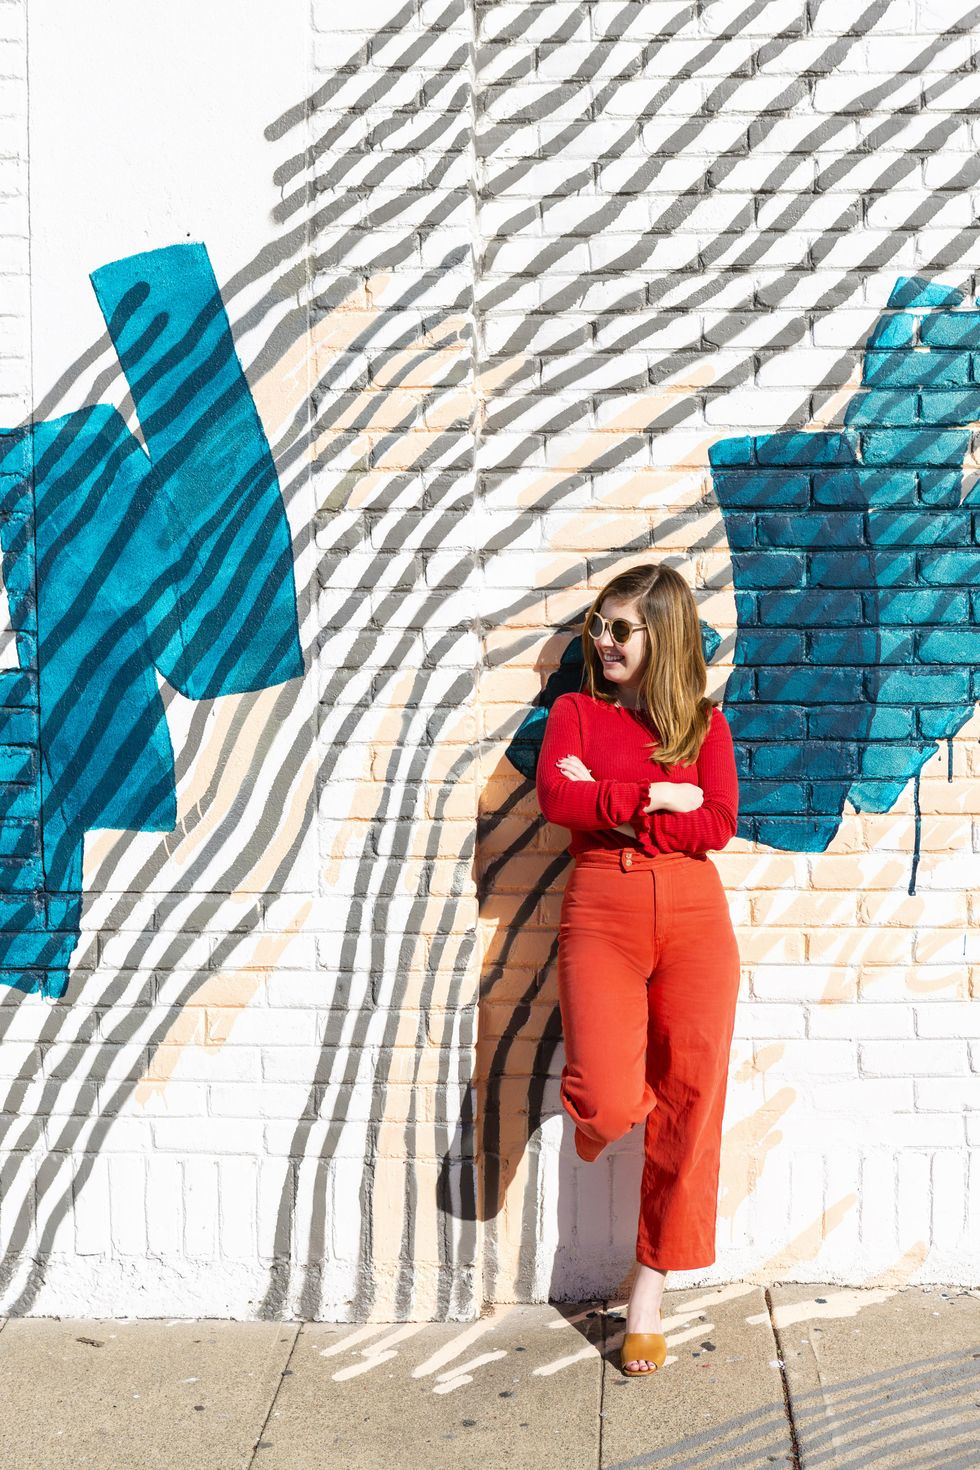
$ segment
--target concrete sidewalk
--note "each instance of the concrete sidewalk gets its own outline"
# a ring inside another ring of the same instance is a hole
[[[443,1470],[624,1470],[648,1466],[705,1470],[781,1466],[963,1470],[980,1465],[980,1292],[947,1287],[860,1291],[835,1286],[728,1287],[667,1293],[668,1364],[650,1381],[628,1381],[617,1371],[623,1304],[503,1308],[472,1324],[338,1326],[321,1324],[10,1319],[0,1329],[0,1384],[4,1409],[0,1434],[0,1470],[241,1470],[254,1466],[264,1470]]]

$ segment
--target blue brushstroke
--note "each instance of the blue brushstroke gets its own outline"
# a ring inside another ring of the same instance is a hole
[[[267,688],[303,674],[290,537],[275,465],[238,359],[220,293],[203,244],[174,246],[119,260],[90,277],[139,415],[146,453],[115,409],[100,404],[24,430],[0,433],[0,535],[4,577],[21,670],[0,671],[0,893],[0,982],[55,997],[64,994],[81,912],[83,834],[97,828],[167,831],[176,824],[175,764],[155,670],[189,699]]]
[[[839,828],[846,800],[858,811],[887,811],[944,740],[949,740],[973,715],[980,645],[973,598],[980,571],[975,496],[963,496],[963,464],[971,438],[966,426],[980,416],[980,312],[959,310],[961,293],[912,278],[899,280],[865,347],[862,386],[847,407],[843,431],[732,438],[710,446],[710,462],[731,550],[738,622],[733,672],[724,697],[740,770],[740,835],[788,850],[824,851]],[[790,657],[773,657],[774,641],[789,639]]]

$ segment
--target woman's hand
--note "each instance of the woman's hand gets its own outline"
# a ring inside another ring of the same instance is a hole
[[[595,778],[578,756],[571,755],[560,759],[556,763],[559,768],[568,779],[579,781],[594,781]],[[611,830],[620,832],[635,840],[637,834],[630,824],[620,824]]]
[[[704,793],[700,786],[684,782],[656,782],[649,785],[649,800],[643,811],[648,814],[658,811],[680,813],[687,813],[695,811],[703,805]]]
[[[572,780],[579,781],[592,781],[596,780],[578,756],[569,755],[560,759],[556,763],[563,775]]]
[[[661,811],[680,813],[694,812],[703,804],[704,795],[701,787],[690,783],[656,782],[650,784],[648,802],[644,809],[646,813]],[[569,754],[555,763],[566,778],[577,781],[595,781],[594,777],[579,757]],[[614,830],[633,831],[622,826]]]

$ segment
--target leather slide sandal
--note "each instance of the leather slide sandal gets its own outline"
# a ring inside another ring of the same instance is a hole
[[[664,1364],[667,1354],[667,1345],[665,1335],[657,1333],[626,1334],[621,1351],[621,1367],[625,1376],[645,1377],[652,1376],[655,1371]],[[627,1363],[642,1360],[656,1364],[656,1368],[641,1370],[626,1368]]]

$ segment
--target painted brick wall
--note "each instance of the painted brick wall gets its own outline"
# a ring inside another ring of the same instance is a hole
[[[976,14],[918,0],[883,0],[857,13],[801,0],[562,4],[434,0],[291,3],[246,27],[225,0],[186,38],[176,20],[142,34],[113,15],[35,14],[0,3],[0,399],[10,429],[107,402],[143,430],[87,276],[112,261],[198,239],[207,246],[240,362],[274,461],[292,552],[302,676],[198,700],[161,685],[176,767],[175,826],[86,833],[83,910],[66,990],[18,971],[12,919],[0,961],[4,1158],[2,1311],[70,1314],[468,1318],[484,1303],[614,1292],[630,1267],[641,1140],[625,1138],[592,1167],[578,1165],[559,1109],[555,950],[568,836],[541,819],[527,762],[582,610],[609,575],[653,556],[681,569],[718,641],[709,672],[737,736],[744,802],[740,836],[715,858],[729,893],[744,965],[725,1125],[717,1265],[684,1281],[977,1282],[980,1201],[975,927],[980,851],[975,423],[980,423]],[[17,741],[0,742],[11,799],[27,787]],[[98,57],[131,59],[133,78],[101,88]],[[191,100],[158,144],[171,78]],[[13,913],[27,851],[3,859]],[[100,190],[77,183],[90,157],[100,160]],[[4,669],[27,667],[7,630]]]

